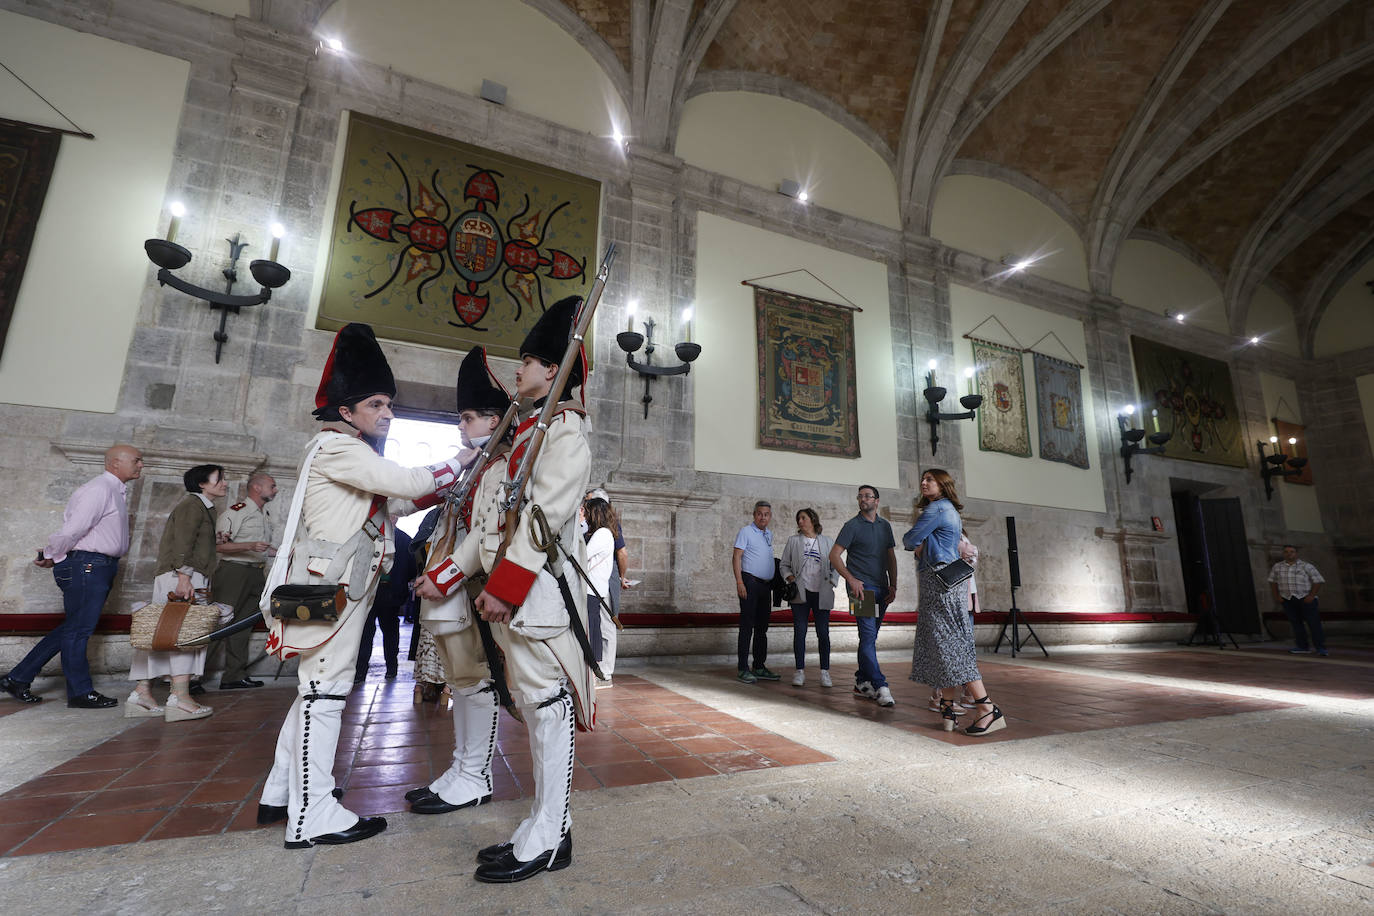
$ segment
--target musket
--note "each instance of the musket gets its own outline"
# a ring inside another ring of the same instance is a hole
[[[543,444],[548,427],[559,405],[559,401],[578,358],[582,343],[605,286],[616,251],[615,243],[611,243],[598,270],[595,281],[579,313],[563,357],[559,363],[559,367],[519,467],[505,484],[507,495],[499,508],[509,516],[518,512],[522,496],[529,477],[529,471],[534,465]],[[514,518],[509,518],[506,530],[506,538],[512,537],[516,527]]]

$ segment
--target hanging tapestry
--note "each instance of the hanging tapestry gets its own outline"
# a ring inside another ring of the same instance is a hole
[[[847,458],[859,457],[853,311],[835,304],[755,286],[759,379],[759,447]]]
[[[548,306],[566,296],[587,294],[597,259],[600,184],[594,180],[352,112],[349,122],[317,327],[332,331],[353,320],[372,324],[378,336],[460,350],[480,344],[492,355],[514,358],[528,330]]]
[[[0,352],[4,346],[39,217],[53,171],[61,139],[61,133],[14,122],[0,122]]]
[[[1154,421],[1158,420],[1160,431],[1173,433],[1163,452],[1166,457],[1240,467],[1247,465],[1229,367],[1223,362],[1137,337],[1131,337],[1142,408],[1139,420],[1148,432],[1155,432]]]
[[[1305,425],[1275,419],[1274,423],[1280,449],[1290,458],[1308,458],[1305,434]],[[1282,478],[1285,482],[1303,485],[1314,485],[1310,461],[1302,468],[1300,473]],[[1288,439],[1296,437],[1297,443],[1290,445]]]
[[[1031,452],[1021,350],[972,338],[973,359],[976,367],[977,391],[983,398],[983,405],[977,412],[980,450],[999,452],[1019,457],[1031,457]]]
[[[1033,352],[1037,399],[1037,414],[1039,430],[1039,457],[1045,460],[1060,462],[1084,469],[1089,468],[1080,366],[1036,352]]]

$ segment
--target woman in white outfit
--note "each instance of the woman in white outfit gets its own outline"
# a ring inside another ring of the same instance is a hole
[[[184,484],[188,494],[173,510],[163,531],[150,603],[163,604],[172,596],[186,600],[196,600],[196,594],[208,594],[211,578],[217,565],[215,500],[226,496],[227,484],[222,466],[206,464],[193,467],[184,474]],[[125,703],[125,718],[160,717],[170,722],[208,717],[214,710],[191,699],[189,689],[190,676],[203,674],[208,648],[184,651],[133,650],[130,675],[137,685]],[[159,704],[151,693],[151,680],[170,675],[171,688],[167,703]],[[232,620],[233,609],[222,606],[220,623]]]
[[[589,589],[587,608],[589,621],[596,618],[599,622],[599,633],[592,637],[592,646],[602,672],[608,681],[614,670],[616,647],[616,626],[608,607],[601,600],[608,600],[611,575],[616,574],[615,565],[614,530],[617,522],[608,501],[597,497],[585,500],[581,512],[587,525],[587,545],[588,576],[599,595]]]

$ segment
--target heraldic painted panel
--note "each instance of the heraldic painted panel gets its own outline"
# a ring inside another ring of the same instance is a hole
[[[1163,454],[1173,458],[1241,467],[1246,465],[1241,426],[1228,365],[1220,361],[1137,337],[1131,339],[1142,405],[1141,422],[1147,424],[1147,432],[1153,431],[1151,410],[1157,410],[1161,431],[1173,433]]]
[[[977,339],[971,339],[979,393],[983,398],[983,407],[977,411],[980,450],[1000,452],[1019,457],[1031,457],[1031,451],[1021,350]]]
[[[585,295],[590,287],[587,265],[597,261],[600,184],[594,180],[355,113],[350,116],[329,257],[317,327],[333,330],[352,320],[372,324],[379,336],[460,350],[481,344],[493,355],[517,358],[520,341],[549,304],[569,295]]]
[[[1037,398],[1037,413],[1039,432],[1039,456],[1044,460],[1060,462],[1084,469],[1089,468],[1081,379],[1081,367],[1037,352],[1033,353]]]
[[[759,445],[764,448],[851,458],[860,457],[852,312],[843,307],[774,290],[755,287],[760,382]]]

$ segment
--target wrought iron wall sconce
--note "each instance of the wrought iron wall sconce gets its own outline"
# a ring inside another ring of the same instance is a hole
[[[655,324],[651,316],[643,322],[644,334],[633,331],[635,304],[631,303],[628,323],[630,329],[618,333],[616,339],[618,346],[627,354],[627,365],[645,379],[645,391],[642,400],[644,407],[644,418],[647,419],[649,407],[653,400],[650,388],[655,377],[687,374],[690,370],[690,364],[698,358],[702,347],[690,340],[691,309],[684,311],[684,324],[686,340],[674,345],[674,352],[681,362],[674,366],[652,366],[652,356],[655,350],[653,335]],[[641,363],[633,355],[640,350],[644,346],[645,361]]]
[[[250,261],[249,269],[254,279],[261,287],[258,293],[251,295],[233,295],[232,291],[238,279],[237,265],[243,250],[249,245],[237,235],[227,240],[230,251],[230,264],[221,272],[226,282],[224,292],[210,290],[181,279],[174,272],[189,263],[192,256],[189,250],[174,242],[179,221],[185,210],[174,205],[166,239],[147,239],[144,248],[149,260],[160,268],[156,277],[160,285],[167,285],[206,302],[211,308],[221,310],[220,328],[213,335],[216,342],[215,363],[219,364],[223,346],[227,341],[226,325],[229,312],[237,314],[240,308],[258,305],[269,301],[273,289],[279,288],[289,281],[291,272],[276,261],[282,231],[279,223],[272,228],[274,238],[269,259]]]
[[[1274,492],[1272,478],[1277,477],[1284,478],[1300,475],[1309,461],[1304,457],[1289,457],[1283,453],[1277,436],[1271,436],[1269,442],[1274,447],[1274,454],[1266,455],[1264,441],[1257,441],[1257,447],[1261,462],[1260,473],[1264,483],[1267,500],[1271,500]],[[1297,439],[1291,436],[1288,440],[1290,447],[1297,445]]]
[[[973,393],[973,369],[965,369],[969,393],[958,400],[966,411],[958,413],[941,413],[938,406],[947,394],[946,388],[935,385],[935,375],[936,361],[932,359],[929,364],[925,388],[923,393],[928,403],[926,419],[929,425],[932,455],[936,454],[939,438],[939,424],[943,421],[971,420],[975,418],[977,409],[982,406],[983,396]]]
[[[1129,405],[1117,417],[1121,435],[1121,446],[1120,451],[1124,464],[1126,482],[1129,484],[1132,476],[1132,457],[1136,455],[1159,455],[1164,453],[1164,447],[1171,437],[1171,432],[1159,432],[1157,411],[1153,414],[1154,432],[1149,435],[1150,447],[1144,447],[1139,444],[1146,435],[1144,428],[1133,428],[1131,422],[1135,409],[1134,405]]]

